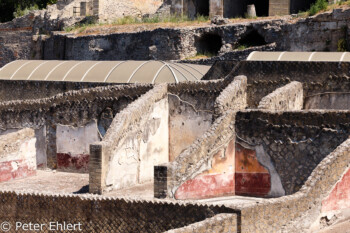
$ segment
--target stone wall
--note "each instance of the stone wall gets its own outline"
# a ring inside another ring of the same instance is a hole
[[[216,99],[215,104],[215,109],[216,119],[209,129],[190,146],[186,149],[178,156],[171,163],[155,167],[155,197],[162,198],[166,196],[173,197],[180,199],[191,199],[232,194],[233,180],[229,174],[233,172],[234,160],[234,141],[233,135],[234,129],[232,123],[235,116],[235,111],[246,108],[246,95],[245,91],[246,87],[246,81],[245,77],[237,77],[231,84],[226,87]]]
[[[121,0],[99,0],[99,19],[105,21],[111,22],[117,18],[121,18],[127,16],[137,16],[141,17],[147,14],[154,14],[162,4],[164,2],[161,0],[127,0],[129,1]]]
[[[189,233],[196,232],[200,233],[209,232],[228,232],[232,233],[239,232],[238,230],[239,228],[237,220],[237,214],[219,214],[217,215],[200,222],[191,224],[185,227],[167,231],[166,233]]]
[[[170,161],[174,161],[174,159],[195,141],[199,137],[205,133],[210,127],[215,117],[214,107],[216,99],[224,87],[224,82],[220,81],[212,81],[208,82],[196,83],[173,84],[169,85],[168,100],[169,98],[169,155]]]
[[[36,139],[34,130],[28,128],[14,132],[10,132],[6,134],[0,136],[0,182],[3,182],[15,179],[28,177],[36,174],[37,163],[36,158],[37,156]]]
[[[56,130],[56,136],[57,158],[57,166],[58,170],[62,171],[75,172],[88,173],[89,155],[89,148],[90,144],[100,141],[102,136],[99,131],[97,121],[93,120],[95,121],[90,122],[84,126],[78,127],[73,127],[68,125],[62,125],[58,124]]]
[[[349,133],[348,112],[279,112],[275,113],[251,111],[237,113],[235,126],[236,128],[237,140],[243,147],[255,150],[259,162],[268,169],[271,176],[271,190],[274,190],[273,184],[279,190],[278,186],[282,185],[283,189],[288,196],[300,190],[311,173],[322,160],[339,145],[348,138]],[[276,192],[280,195],[284,192]],[[273,166],[270,165],[273,160]]]
[[[35,15],[31,14],[26,15],[26,16],[14,19],[15,20],[5,23],[0,23],[0,67],[14,60],[21,59],[31,59],[33,56],[31,49],[32,44],[32,40],[33,22],[34,16]]]
[[[45,127],[46,142],[47,148],[46,152],[47,160],[47,166],[53,168],[57,168],[57,161],[56,128],[58,124],[76,127],[84,126],[94,120],[96,120],[99,128],[107,129],[115,114],[141,95],[151,88],[150,85],[132,85],[128,86],[116,86],[100,87],[75,91],[71,91],[51,97],[47,98],[32,100],[23,100],[4,102],[0,102],[0,110],[1,114],[0,127],[2,130],[28,128],[38,129]]]
[[[294,81],[293,82],[275,90],[275,91],[270,94],[266,96],[261,100],[259,104],[258,109],[281,110],[285,111],[296,110],[302,110],[303,108],[303,87],[302,83]]]
[[[51,231],[60,230],[57,226],[57,222],[61,224],[66,223],[76,224],[75,232],[163,232],[172,229],[180,228],[215,216],[221,214],[231,214],[233,219],[235,211],[229,208],[203,204],[199,205],[194,203],[185,202],[179,203],[167,201],[156,201],[130,200],[107,197],[102,197],[90,195],[81,196],[75,195],[58,195],[39,193],[33,193],[0,191],[0,222],[10,222],[13,231],[16,226],[16,222],[27,223],[33,223],[43,224],[42,231],[46,232]],[[53,222],[52,228],[50,228],[50,222]]]
[[[255,205],[241,208],[242,223],[241,228],[241,232],[255,232],[259,231],[274,232],[280,231],[291,232],[300,232],[309,228],[311,223],[317,219],[321,212],[321,203],[323,199],[330,191],[348,168],[350,161],[350,140],[347,140],[341,144],[332,152],[324,158],[312,172],[303,186],[300,191],[292,195],[279,198],[261,201]]]
[[[284,15],[286,15],[290,14],[290,5],[291,1],[289,0],[269,0],[269,16]]]
[[[337,62],[311,62],[261,61],[242,61],[236,65],[227,77],[228,80],[232,80],[236,75],[245,75],[248,79],[248,103],[251,108],[256,108],[263,97],[280,87],[287,84],[291,81],[297,81],[303,83],[304,101],[304,109],[348,109],[348,100],[347,96],[350,89],[350,84],[348,76],[350,75],[349,71],[350,63],[346,62],[339,63]]]
[[[90,145],[90,151],[91,159],[89,172],[90,178],[90,192],[95,193],[102,193],[108,186],[116,189],[127,187],[147,181],[152,181],[153,177],[153,166],[168,161],[168,121],[167,86],[165,85],[159,85],[145,94],[140,98],[128,106],[122,111],[114,117],[113,121],[102,142]],[[126,175],[113,167],[115,165],[121,169],[125,169]],[[144,175],[151,172],[151,174]]]
[[[29,81],[7,80],[0,80],[0,101],[26,100],[35,99],[41,99],[55,96],[55,95],[74,90],[78,90],[96,87],[101,86],[105,86],[110,85],[105,83],[91,83],[69,82],[45,81]],[[11,89],[11,92],[7,91]]]

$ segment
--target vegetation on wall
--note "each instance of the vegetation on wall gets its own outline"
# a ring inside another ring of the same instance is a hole
[[[328,6],[328,1],[326,0],[317,0],[316,3],[312,4],[308,12],[309,12],[309,16],[310,14],[311,16],[316,14],[321,11],[326,10]]]
[[[15,17],[18,17],[23,15],[27,13],[32,10],[41,9],[46,8],[47,5],[53,4],[57,2],[57,0],[0,0],[0,22],[6,22],[11,20]]]

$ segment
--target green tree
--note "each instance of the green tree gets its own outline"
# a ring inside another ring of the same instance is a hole
[[[0,22],[6,22],[12,20],[14,17],[14,12],[18,10],[24,10],[27,8],[33,7],[33,6],[37,5],[39,9],[47,8],[46,7],[47,5],[56,3],[58,1],[56,0],[0,0]]]

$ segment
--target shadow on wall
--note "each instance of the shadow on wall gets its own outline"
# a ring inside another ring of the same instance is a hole
[[[242,46],[245,48],[251,47],[258,46],[266,45],[267,44],[264,37],[258,33],[258,31],[254,29],[247,31],[247,33],[241,37],[241,38],[237,43],[236,48],[238,48]]]
[[[197,54],[202,54],[214,56],[212,55],[218,55],[219,52],[222,46],[222,39],[220,35],[211,33],[207,33],[195,39],[195,45],[197,52]]]

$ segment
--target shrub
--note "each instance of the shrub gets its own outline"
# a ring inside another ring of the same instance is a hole
[[[323,10],[326,10],[328,6],[328,1],[326,0],[317,0],[316,3],[312,4],[308,12],[310,16],[311,15],[314,15]]]
[[[34,4],[35,5],[22,9],[21,7],[17,7],[16,11],[13,14],[13,15],[15,18],[23,16],[28,14],[32,11],[36,10],[40,10],[39,9],[38,5]]]

